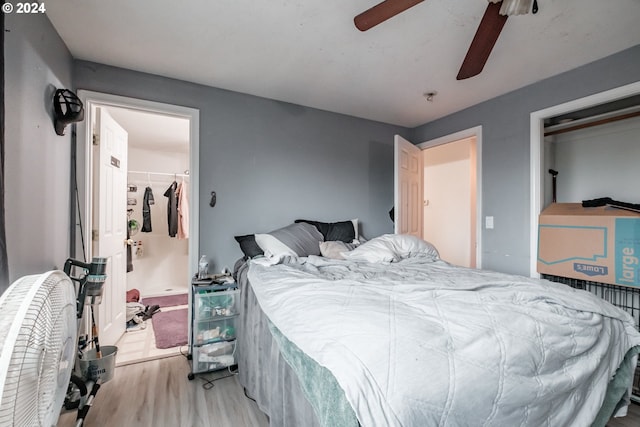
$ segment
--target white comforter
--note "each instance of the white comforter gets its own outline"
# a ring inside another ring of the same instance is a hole
[[[312,256],[291,264],[265,265],[252,263],[249,278],[261,307],[272,322],[301,350],[333,373],[363,426],[589,426],[602,404],[608,384],[628,349],[640,343],[640,337],[629,315],[585,291],[577,291],[563,285],[516,276],[454,267],[444,262],[422,257],[405,259],[389,264],[375,264],[328,260]]]

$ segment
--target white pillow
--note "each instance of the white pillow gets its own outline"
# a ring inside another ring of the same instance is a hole
[[[351,221],[353,225],[355,233],[355,240],[358,240],[359,238],[359,228],[358,221],[360,221],[356,218],[357,219],[352,219]]]
[[[400,259],[418,256],[423,256],[437,259],[439,258],[439,254],[437,250],[431,243],[412,235],[395,234],[389,234],[381,236],[394,250],[396,254]]]
[[[408,235],[386,234],[367,241],[350,252],[343,252],[342,256],[346,259],[354,261],[369,262],[373,263],[380,262],[386,263],[399,261],[404,258],[422,256],[438,260],[439,256],[437,249],[431,244],[414,236]]]
[[[258,245],[263,250],[265,257],[270,257],[282,255],[297,257],[297,253],[287,246],[275,237],[269,234],[255,234],[255,240]]]
[[[353,250],[356,246],[355,244],[342,242],[343,241],[326,241],[324,242],[320,242],[320,251],[322,256],[327,258],[336,259],[346,259],[342,256],[342,252],[347,252]]]
[[[375,238],[362,244],[351,251],[340,253],[347,260],[360,262],[379,263],[389,263],[398,260],[395,253],[384,240],[379,240]]]

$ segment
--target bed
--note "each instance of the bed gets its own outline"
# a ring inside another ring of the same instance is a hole
[[[317,224],[299,222],[265,235],[254,235],[258,253],[244,252],[253,256],[237,265],[236,274],[241,291],[242,311],[238,334],[239,379],[245,390],[275,426],[427,426],[526,425],[535,426],[604,425],[612,415],[625,415],[640,345],[640,336],[629,314],[586,292],[553,282],[454,266],[440,259],[434,246],[412,236],[384,235],[359,245],[349,232],[339,240]]]

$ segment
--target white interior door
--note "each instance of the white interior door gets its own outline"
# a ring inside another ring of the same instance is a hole
[[[423,205],[423,161],[421,149],[397,134],[394,139],[394,233],[399,234],[411,234],[422,239]]]
[[[126,214],[127,204],[127,162],[128,134],[108,113],[104,108],[96,108],[95,132],[97,145],[94,145],[94,164],[93,225],[94,229],[93,238],[94,256],[107,258],[107,278],[104,285],[102,302],[99,306],[97,322],[98,322],[99,338],[101,345],[114,345],[124,332],[126,327],[126,236],[127,218]]]

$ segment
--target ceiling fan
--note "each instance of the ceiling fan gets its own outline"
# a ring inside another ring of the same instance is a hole
[[[530,11],[535,14],[538,10],[537,0],[490,0],[488,5],[456,78],[462,80],[478,75],[482,70],[504,26],[509,15],[526,14]],[[425,0],[385,0],[378,4],[358,15],[354,19],[355,26],[361,31],[365,31],[416,5]]]

